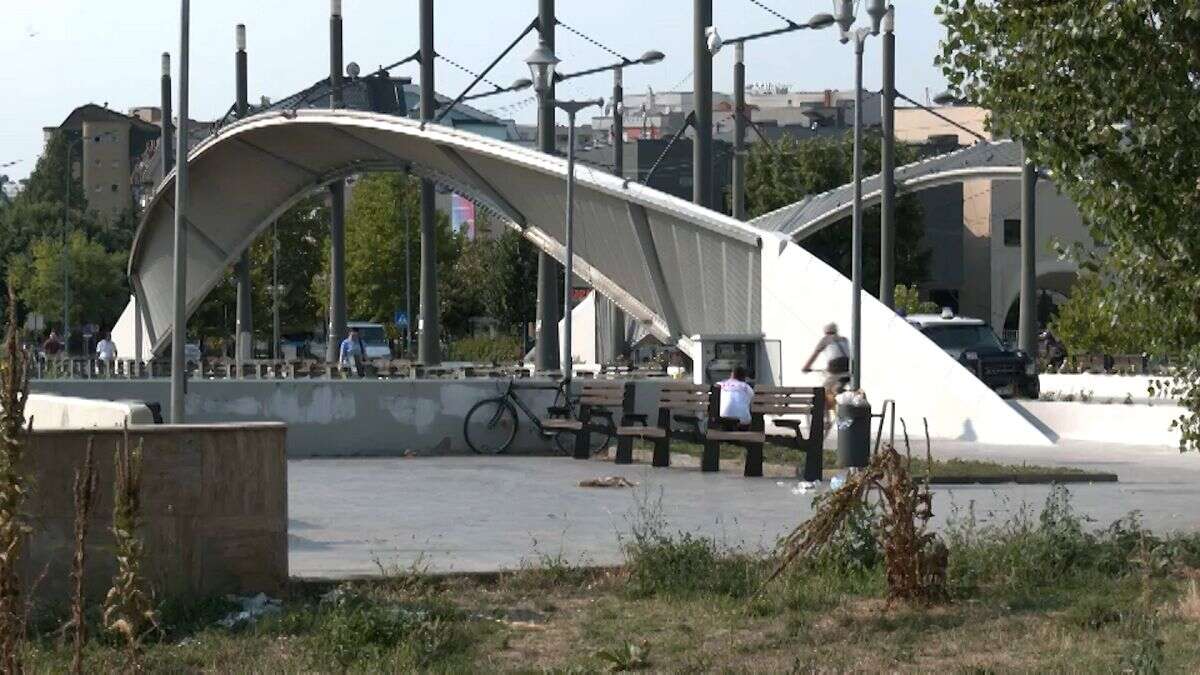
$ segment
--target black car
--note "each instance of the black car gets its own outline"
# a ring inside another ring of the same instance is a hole
[[[981,320],[943,314],[939,315],[915,315],[908,317],[908,321],[982,381],[1002,396],[1009,397],[1017,396],[1036,399],[1040,396],[1040,385],[1035,357],[1020,350],[1013,349],[1000,340],[992,329]]]

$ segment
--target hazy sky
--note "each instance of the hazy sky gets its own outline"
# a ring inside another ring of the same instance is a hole
[[[0,0],[0,87],[7,99],[0,111],[0,171],[15,179],[28,176],[42,147],[42,127],[59,125],[74,107],[92,101],[122,111],[137,105],[159,105],[160,53],[170,51],[177,74],[179,2],[175,0]],[[191,117],[211,119],[226,111],[234,98],[234,25],[247,24],[252,101],[263,95],[276,99],[299,90],[328,74],[328,0],[196,0],[192,2]],[[690,88],[692,0],[558,0],[558,17],[632,59],[651,48],[668,54],[663,64],[626,70],[626,93]],[[835,29],[772,37],[747,45],[747,82],[786,83],[797,89],[851,88],[853,84],[853,49],[837,42]],[[436,0],[438,52],[477,71],[486,65],[537,14],[536,0]],[[417,50],[417,0],[344,0],[346,60],[359,62],[365,72],[408,55]],[[937,0],[897,0],[897,89],[919,99],[945,85],[932,62],[942,31],[932,11]],[[714,0],[714,23],[725,38],[780,26],[780,21],[748,0]],[[612,62],[614,57],[559,28],[557,51],[564,73]],[[524,121],[533,120],[526,91],[478,101],[481,108]],[[531,34],[493,72],[491,79],[503,85],[528,74],[523,61],[537,41]],[[763,0],[766,5],[798,21],[832,8],[833,0]],[[559,88],[560,96],[609,96],[612,76],[600,75],[573,81]],[[454,96],[471,78],[440,60],[437,66],[437,90]],[[733,49],[723,50],[714,61],[714,87],[727,92],[731,86]],[[868,43],[865,82],[867,88],[879,88],[879,43]],[[404,66],[393,74],[417,76],[416,66]]]

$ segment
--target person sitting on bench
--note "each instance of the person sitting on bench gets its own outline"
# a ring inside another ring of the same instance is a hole
[[[754,390],[746,381],[746,369],[739,365],[734,368],[731,377],[719,383],[720,390],[719,423],[723,430],[730,431],[740,429],[748,429],[751,421],[750,405],[754,395]]]

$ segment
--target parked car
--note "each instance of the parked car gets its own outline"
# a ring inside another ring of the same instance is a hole
[[[1035,399],[1040,396],[1040,384],[1035,356],[1007,346],[983,320],[956,316],[948,309],[939,315],[923,314],[907,316],[908,321],[987,385],[1004,397],[1020,396]]]

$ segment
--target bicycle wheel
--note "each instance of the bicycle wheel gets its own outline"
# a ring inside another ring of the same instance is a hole
[[[503,398],[494,398],[478,402],[469,410],[464,421],[463,433],[468,446],[476,453],[492,455],[506,452],[511,445],[517,432],[518,421],[516,412],[511,404]]]
[[[611,418],[605,417],[597,417],[592,420],[592,429],[589,434],[589,451],[592,456],[597,455],[606,450],[615,432]],[[575,446],[575,432],[562,431],[555,434],[555,442],[561,453],[569,456],[573,455]]]

